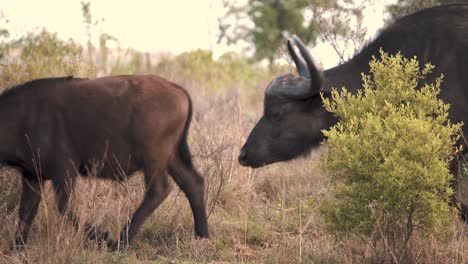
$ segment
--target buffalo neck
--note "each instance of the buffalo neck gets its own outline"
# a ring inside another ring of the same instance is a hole
[[[344,86],[348,91],[355,92],[362,87],[361,76],[362,70],[364,69],[368,72],[368,66],[363,68],[356,60],[351,60],[342,64],[326,70],[324,72],[324,79],[323,90],[327,91],[331,91],[332,88],[342,89]]]

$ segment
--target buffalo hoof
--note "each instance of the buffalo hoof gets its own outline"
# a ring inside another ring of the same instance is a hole
[[[119,248],[119,244],[117,240],[111,238],[106,241],[107,243],[107,248],[111,251],[117,251]]]
[[[26,247],[24,240],[21,237],[17,237],[14,242],[14,244],[10,246],[10,251],[14,252],[15,251],[21,251],[25,249]]]
[[[114,239],[108,239],[107,242],[107,248],[112,251],[124,251],[128,250],[129,246],[129,244],[127,243],[121,242],[123,241],[118,241]]]

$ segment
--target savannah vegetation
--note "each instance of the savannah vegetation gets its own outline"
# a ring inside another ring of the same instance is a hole
[[[356,189],[339,189],[341,182],[352,181],[351,187],[362,188],[358,183],[329,171],[336,165],[332,156],[321,157],[326,148],[322,148],[301,159],[253,170],[237,164],[238,150],[261,113],[264,88],[274,75],[295,70],[288,65],[278,64],[276,59],[284,57],[282,47],[266,50],[261,47],[268,43],[284,44],[284,36],[277,32],[301,32],[310,46],[319,41],[329,42],[344,61],[350,42],[359,47],[364,41],[365,28],[355,27],[349,30],[347,20],[359,21],[363,7],[372,1],[314,1],[291,1],[291,6],[273,8],[284,1],[267,1],[249,1],[250,5],[233,7],[228,14],[249,18],[249,14],[261,14],[254,26],[273,25],[261,20],[275,16],[277,9],[298,19],[278,31],[279,24],[264,30],[265,36],[257,36],[247,28],[241,35],[250,42],[255,53],[249,55],[228,53],[214,59],[210,50],[197,50],[175,55],[152,56],[132,49],[108,48],[108,42],[119,42],[112,36],[101,32],[97,46],[91,40],[85,45],[63,39],[46,29],[27,33],[17,39],[8,38],[8,24],[3,16],[0,31],[0,88],[4,89],[34,78],[70,75],[86,77],[121,74],[157,74],[185,87],[194,101],[194,113],[189,139],[195,165],[205,180],[210,240],[194,239],[191,210],[183,194],[175,187],[170,195],[143,226],[129,250],[124,252],[109,252],[105,247],[87,239],[81,230],[76,230],[57,212],[51,186],[46,186],[38,215],[34,222],[26,249],[19,251],[10,251],[14,236],[21,185],[19,173],[9,167],[0,170],[0,263],[306,263],[378,263],[382,262],[447,263],[464,263],[468,261],[468,243],[466,227],[449,208],[444,207],[450,188],[441,188],[438,197],[427,197],[423,194],[400,192],[411,197],[422,197],[430,203],[415,205],[440,210],[428,216],[420,214],[411,215],[426,227],[414,226],[408,239],[397,236],[405,232],[402,220],[406,208],[395,207],[392,200],[377,200],[376,207],[356,212],[352,219],[338,216],[344,210],[354,210],[335,197],[348,198]],[[79,178],[73,202],[81,223],[90,222],[117,234],[140,202],[144,190],[141,177],[136,176],[125,182],[112,182],[87,178]],[[91,37],[95,23],[89,3],[82,3],[84,28]],[[434,98],[438,88],[435,83],[425,95],[428,102],[437,102],[432,111],[446,111]],[[437,123],[432,126],[433,132],[442,131],[451,139],[451,130]],[[395,79],[388,68],[382,67],[384,79],[390,83]],[[435,180],[439,187],[446,186],[447,174]],[[412,188],[425,180],[415,183],[402,176],[402,181]],[[421,73],[412,65],[408,78]],[[396,4],[403,8],[414,1],[400,1]],[[340,136],[330,131],[330,144]],[[382,188],[386,185],[376,179],[372,184]],[[231,42],[240,37],[227,31]],[[361,200],[349,200],[350,206],[365,202]],[[337,108],[329,102],[328,107],[332,112]],[[318,16],[312,18],[303,15],[308,12]],[[419,124],[423,128],[430,126],[422,120]],[[260,64],[258,60],[266,60],[268,65]],[[252,6],[259,9],[254,12],[248,10]],[[359,167],[370,164],[354,164]],[[443,163],[437,169],[443,171]],[[343,19],[330,21],[333,17]],[[325,16],[331,13],[342,15]]]
[[[332,98],[324,98],[324,107],[339,117],[339,123],[325,131],[327,151],[322,155],[320,165],[323,171],[334,183],[326,198],[322,200],[319,210],[324,217],[325,228],[340,236],[357,236],[366,241],[375,252],[379,262],[405,263],[415,259],[415,255],[418,249],[412,246],[413,234],[431,234],[442,239],[453,233],[451,223],[457,214],[449,204],[454,191],[451,185],[453,177],[446,162],[453,159],[459,150],[458,142],[462,123],[452,124],[447,120],[449,105],[437,98],[440,92],[441,76],[431,84],[427,83],[417,90],[417,82],[423,81],[435,66],[427,64],[421,69],[416,58],[408,59],[399,54],[389,55],[381,50],[380,59],[373,58],[370,64],[370,72],[362,76],[363,88],[356,94],[352,94],[345,89],[332,91]]]

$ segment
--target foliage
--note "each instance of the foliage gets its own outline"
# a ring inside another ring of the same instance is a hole
[[[0,11],[0,45],[3,45],[5,41],[9,36],[10,38],[10,33],[6,26],[9,22],[9,21],[3,12]],[[0,50],[0,61],[4,56],[4,54],[2,52],[2,50]]]
[[[374,6],[376,1],[367,0],[312,0],[310,6],[313,15],[312,20],[316,26],[321,38],[332,47],[339,57],[341,63],[358,52],[363,44],[367,30],[363,22],[364,17],[363,12],[365,9]]]
[[[390,18],[388,22],[394,21],[396,19],[405,15],[427,8],[435,6],[456,3],[468,3],[468,0],[398,0],[397,3],[387,5],[387,9],[390,15]]]
[[[118,39],[110,34],[105,33],[101,31],[99,33],[98,45],[99,49],[97,49],[93,43],[93,33],[96,33],[96,29],[100,22],[105,22],[104,17],[100,20],[94,20],[91,11],[91,3],[80,1],[83,20],[82,22],[85,29],[85,33],[87,37],[86,49],[87,57],[87,63],[89,68],[96,70],[100,73],[105,74],[109,74],[111,70],[108,69],[116,67],[121,71],[121,65],[119,64],[119,60],[117,60],[116,65],[110,66],[109,58],[110,52],[108,47],[108,43],[111,42],[118,43]]]
[[[316,34],[315,25],[306,19],[305,11],[309,4],[308,0],[293,0],[289,1],[273,0],[264,1],[256,0],[250,0],[243,5],[233,2],[224,1],[224,5],[229,9],[224,17],[220,19],[220,34],[219,39],[226,39],[228,44],[237,43],[240,39],[252,43],[255,48],[254,59],[258,61],[267,59],[271,65],[280,52],[284,45],[284,38],[294,34],[298,35],[306,44],[315,42]]]
[[[101,66],[99,67],[105,71],[101,73],[115,75],[136,74],[149,73],[147,72],[151,70],[146,67],[145,60],[142,53],[136,50],[130,48],[126,50],[124,54],[118,54],[111,60],[107,59],[107,48],[103,49],[100,49],[101,54],[101,58],[105,56],[106,60],[101,61]],[[108,67],[110,67],[110,72],[104,70]]]
[[[432,84],[424,84],[420,90],[416,88],[434,67],[427,63],[421,71],[416,58],[406,59],[400,53],[392,56],[380,51],[381,61],[374,57],[370,64],[370,75],[363,75],[363,90],[353,95],[344,88],[340,91],[333,89],[331,99],[324,98],[324,108],[338,116],[340,121],[324,133],[327,137],[326,143],[328,150],[321,159],[321,168],[331,176],[335,185],[330,196],[321,204],[321,211],[330,230],[342,235],[355,234],[382,242],[385,250],[390,251],[399,259],[407,256],[408,243],[414,231],[421,231],[426,234],[433,232],[437,234],[446,234],[450,231],[451,211],[448,204],[453,191],[449,185],[452,178],[448,166],[458,149],[455,145],[461,124],[452,124],[448,119],[448,105],[438,98],[442,76]]]
[[[190,87],[195,83],[210,90],[218,90],[231,87],[240,88],[251,88],[255,86],[259,80],[264,79],[269,76],[264,68],[255,66],[246,59],[234,53],[228,53],[224,54],[215,61],[211,51],[203,50],[197,50],[189,52],[185,52],[173,57],[167,57],[162,59],[155,68],[155,72],[170,79],[187,80],[191,82],[181,82],[182,85]]]
[[[0,54],[4,54],[0,62],[4,65],[0,69],[0,74],[3,87],[9,86],[35,78],[55,76],[74,75],[78,73],[80,66],[79,64],[81,59],[82,47],[72,40],[64,41],[58,38],[56,33],[51,33],[43,29],[38,33],[29,33],[19,39],[15,40],[6,41],[0,44]]]
[[[101,33],[99,37],[99,43],[100,63],[100,67],[103,72],[106,73],[108,72],[107,67],[109,64],[109,56],[111,52],[109,49],[108,45],[107,45],[109,41],[118,42],[118,39],[114,37],[111,35],[105,33]]]

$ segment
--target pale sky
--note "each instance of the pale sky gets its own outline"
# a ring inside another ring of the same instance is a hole
[[[218,31],[218,18],[223,15],[225,11],[220,0],[134,0],[130,1],[118,0],[99,0],[91,2],[91,13],[94,20],[100,20],[94,31],[95,38],[101,32],[107,33],[116,37],[122,47],[131,47],[144,52],[168,51],[175,54],[196,49],[211,49],[216,57],[229,50],[240,51],[240,46],[228,46],[216,43]],[[43,27],[52,32],[57,32],[59,37],[65,39],[72,38],[76,41],[84,44],[87,39],[83,22],[80,0],[1,0],[0,10],[10,22],[5,26],[14,37],[31,30]],[[378,29],[383,26],[382,16],[383,12],[383,4],[376,4],[372,10],[366,10],[364,23],[368,30],[368,37],[372,37]],[[315,59],[321,62],[325,68],[338,64],[338,58],[329,45],[321,44],[311,50]],[[386,3],[390,1],[381,0]]]

